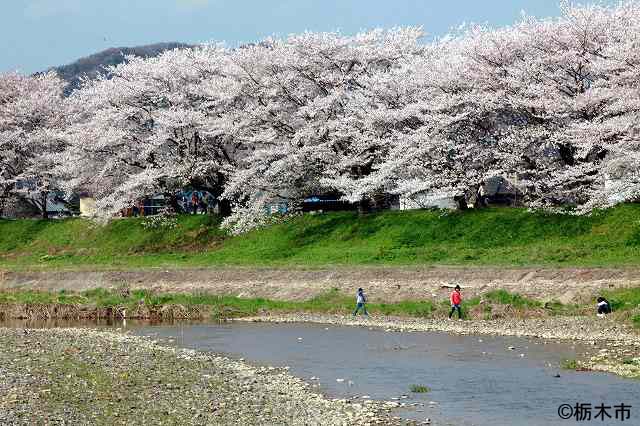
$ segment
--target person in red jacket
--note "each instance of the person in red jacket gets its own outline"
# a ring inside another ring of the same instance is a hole
[[[451,319],[454,312],[457,310],[459,319],[462,319],[461,304],[462,299],[461,292],[461,288],[457,284],[454,290],[450,296],[450,300],[452,308],[449,314],[449,319]]]

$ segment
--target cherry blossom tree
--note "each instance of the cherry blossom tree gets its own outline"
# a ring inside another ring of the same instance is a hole
[[[235,231],[242,231],[265,219],[268,204],[285,199],[292,209],[310,195],[336,191],[352,201],[361,202],[364,198],[347,194],[341,180],[344,175],[357,181],[373,171],[372,165],[384,158],[387,147],[382,123],[376,117],[377,98],[371,87],[379,75],[391,71],[403,57],[418,55],[422,49],[418,42],[422,32],[415,27],[388,31],[375,31],[348,37],[333,33],[316,34],[308,33],[283,40],[273,40],[231,52],[233,62],[244,72],[237,76],[246,85],[244,99],[250,107],[238,112],[243,115],[244,142],[250,146],[252,154],[245,159],[227,188],[225,196],[236,201],[235,212],[224,224]]]
[[[349,37],[335,33],[305,33],[230,49],[213,45],[171,51],[152,59],[133,58],[109,71],[110,77],[87,83],[64,103],[69,123],[63,157],[56,170],[70,190],[87,189],[96,196],[99,212],[108,217],[140,198],[157,193],[171,195],[183,187],[204,188],[226,203],[224,227],[239,233],[271,221],[270,206],[285,201],[294,212],[307,196],[332,193],[365,209],[383,205],[391,196],[420,200],[454,198],[464,207],[482,183],[493,177],[517,178],[519,202],[534,208],[568,209],[579,214],[640,198],[640,149],[638,136],[640,40],[640,2],[626,1],[615,6],[562,4],[560,18],[540,19],[524,16],[518,24],[498,29],[472,26],[427,43],[420,28],[369,31]]]
[[[227,64],[226,52],[214,45],[191,49],[180,49],[168,52],[156,58],[146,59],[131,57],[126,63],[110,70],[110,77],[87,83],[84,87],[73,94],[68,101],[70,110],[74,111],[74,123],[68,130],[70,144],[66,166],[59,172],[67,178],[69,190],[85,189],[94,195],[99,213],[108,217],[129,206],[139,199],[159,193],[164,194],[175,204],[174,196],[177,190],[187,187],[208,191],[218,198],[222,193],[226,179],[235,166],[239,146],[229,135],[233,125],[223,117],[237,100],[236,81],[226,76],[224,68]]]
[[[63,110],[63,97],[64,83],[54,72],[33,76],[23,76],[16,73],[0,74],[0,199],[5,200],[19,196],[22,202],[28,203],[39,210],[45,219],[47,215],[47,202],[50,192],[58,189],[59,183],[52,171],[56,163],[56,155],[64,150],[65,144],[62,134],[65,124]]]
[[[637,56],[638,2],[627,2],[615,8],[564,5],[562,18],[541,21],[529,18],[514,26],[497,30],[475,27],[459,36],[447,38],[429,46],[438,53],[425,58],[412,74],[426,76],[422,83],[417,82],[414,91],[424,93],[417,121],[424,124],[413,132],[396,139],[395,148],[379,170],[377,184],[384,184],[390,190],[410,197],[416,194],[449,195],[474,193],[479,183],[493,176],[518,176],[523,184],[524,201],[532,207],[576,206],[580,212],[637,198],[637,106],[633,100],[638,80],[633,57]]]

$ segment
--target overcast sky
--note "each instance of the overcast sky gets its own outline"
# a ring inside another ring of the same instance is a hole
[[[12,70],[29,73],[72,62],[79,58],[111,47],[132,46],[167,41],[194,43],[222,40],[232,46],[274,35],[281,36],[306,30],[319,31],[339,31],[349,34],[365,29],[412,25],[421,25],[430,36],[440,36],[464,22],[487,23],[493,26],[502,26],[518,20],[522,12],[541,17],[559,15],[558,0],[2,0],[0,8],[0,72]]]

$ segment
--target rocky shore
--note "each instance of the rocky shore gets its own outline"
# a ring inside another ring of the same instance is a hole
[[[382,328],[386,331],[409,332],[419,332],[434,331],[458,334],[494,335],[577,341],[593,346],[595,354],[577,362],[578,369],[610,372],[625,377],[640,378],[640,334],[629,325],[619,323],[610,318],[604,318],[580,316],[561,316],[542,318],[486,320],[461,321],[436,318],[435,319],[382,317],[356,317],[337,315],[296,313],[298,314],[278,314],[234,319],[239,321],[286,323],[301,322],[338,325]]]
[[[148,338],[133,336],[122,333],[83,329],[63,329],[31,330],[0,328],[0,424],[180,424],[261,425],[274,424],[303,425],[399,424],[387,414],[395,403],[373,402],[362,403],[328,399],[313,391],[310,386],[281,369],[270,367],[257,367],[221,356],[165,346]]]

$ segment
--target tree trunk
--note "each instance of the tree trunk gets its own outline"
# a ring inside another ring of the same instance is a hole
[[[41,194],[41,211],[42,219],[46,219],[45,220],[49,218],[47,208],[48,191],[43,191]]]
[[[174,212],[179,213],[182,211],[182,207],[180,205],[178,201],[178,197],[173,193],[171,194],[164,194],[168,197],[168,201],[167,205],[171,207],[174,211]]]
[[[218,205],[219,215],[222,217],[227,217],[231,215],[232,211],[231,204],[229,200],[223,199],[218,199]]]
[[[364,199],[357,203],[358,214],[360,215],[364,215],[370,213],[371,209],[371,205],[368,199]]]
[[[466,195],[463,194],[463,195],[456,196],[455,195],[454,200],[457,205],[459,210],[467,210],[468,206],[467,207],[467,202]]]

